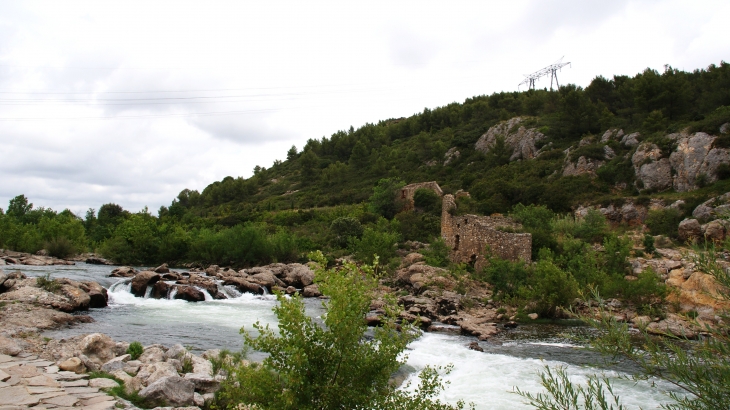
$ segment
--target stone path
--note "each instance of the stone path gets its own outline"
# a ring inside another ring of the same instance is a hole
[[[0,354],[0,410],[17,410],[31,408],[35,410],[47,409],[60,410],[114,410],[117,402],[115,398],[103,392],[98,388],[111,387],[117,383],[109,379],[98,379],[88,380],[88,375],[62,371],[52,362],[40,359],[33,355],[26,353],[22,353],[15,357]]]

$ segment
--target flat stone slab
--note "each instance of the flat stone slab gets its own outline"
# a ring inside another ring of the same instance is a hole
[[[91,387],[102,388],[102,389],[118,387],[119,385],[117,382],[111,379],[107,378],[96,378],[89,381],[89,387]]]
[[[45,372],[51,374],[60,372],[59,371],[59,367],[55,365],[53,365],[45,368]]]
[[[36,361],[31,361],[26,364],[31,365],[38,367],[46,367],[54,365],[56,363],[44,360],[34,360]]]
[[[73,394],[77,397],[81,399],[88,399],[102,396],[109,397],[106,393],[100,392],[96,393],[91,393]]]
[[[63,391],[58,391],[56,392],[51,392],[40,394],[34,395],[34,397],[37,397],[42,400],[43,399],[55,397],[65,395],[67,395],[67,393]]]
[[[41,399],[34,398],[30,395],[28,391],[22,386],[14,386],[0,389],[0,406],[5,405],[25,405],[38,404]]]
[[[40,394],[52,392],[57,392],[62,391],[62,389],[58,387],[50,387],[32,386],[25,387],[25,388],[29,393],[34,394]]]
[[[99,392],[99,388],[87,387],[72,387],[64,389],[70,394],[78,394],[91,393],[95,393]]]
[[[63,381],[72,381],[76,380],[87,379],[89,375],[85,374],[77,374],[73,373],[69,374],[61,374],[65,372],[60,372],[54,375],[56,380]]]
[[[26,379],[25,379],[27,386],[37,386],[56,387],[60,387],[60,384],[55,380],[44,375],[41,375]]]
[[[89,380],[78,380],[74,381],[63,381],[59,384],[63,387],[87,387],[89,384]]]
[[[102,402],[86,406],[83,407],[84,410],[111,410],[115,408],[116,401],[106,401]]]
[[[115,401],[115,398],[111,396],[103,395],[105,396],[99,396],[87,399],[83,399],[80,404],[83,406],[87,406],[103,402],[110,401]]]
[[[9,362],[15,360],[11,356],[3,354],[0,354],[0,363],[2,363]]]
[[[40,373],[36,367],[32,366],[13,366],[2,370],[11,375],[15,375],[19,376],[23,378],[29,378],[40,375]]]
[[[46,399],[43,399],[43,403],[48,404],[52,404],[56,406],[72,407],[80,400],[72,395],[64,395]]]
[[[2,370],[0,370],[0,381],[4,381],[3,382],[7,380],[11,377],[11,375],[7,373]]]

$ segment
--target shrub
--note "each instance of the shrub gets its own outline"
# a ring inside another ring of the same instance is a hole
[[[405,185],[402,181],[394,179],[381,179],[373,189],[373,192],[369,199],[369,207],[370,211],[389,219],[393,218],[403,207],[403,203],[399,196],[397,196],[399,189]]]
[[[629,238],[621,237],[611,234],[605,238],[603,245],[605,250],[605,269],[608,273],[622,277],[627,273],[628,265],[627,259],[630,254],[631,248],[631,242]]]
[[[414,194],[414,207],[421,209],[425,212],[430,213],[436,215],[440,215],[441,211],[441,206],[442,202],[440,196],[430,189],[421,188],[416,190]]]
[[[75,246],[70,240],[65,237],[61,236],[61,237],[54,238],[44,243],[44,249],[47,251],[48,255],[62,259],[71,256],[76,253]]]
[[[51,279],[51,273],[49,272],[44,275],[36,278],[36,282],[37,286],[49,292],[54,293],[58,291],[61,287],[61,284],[55,279]]]
[[[335,234],[335,244],[342,248],[346,247],[351,238],[360,238],[363,233],[363,229],[362,225],[358,219],[351,217],[339,217],[332,222],[330,226],[331,231]]]
[[[677,210],[672,208],[665,208],[667,209],[649,210],[645,223],[652,235],[664,235],[675,239],[678,238],[678,226],[682,219],[681,213]]]
[[[398,233],[378,231],[372,228],[366,228],[361,239],[351,239],[350,246],[357,260],[366,263],[373,263],[376,255],[380,257],[382,260],[387,261],[396,256],[396,245],[399,239]]]
[[[347,409],[364,408],[395,409],[407,408],[440,409],[463,408],[462,402],[453,407],[435,400],[442,387],[437,371],[429,367],[420,374],[421,384],[415,392],[399,390],[389,383],[390,376],[403,364],[402,352],[414,337],[413,328],[407,325],[400,331],[397,326],[395,300],[387,300],[382,327],[376,327],[372,336],[365,337],[368,327],[362,318],[368,311],[377,283],[374,267],[366,265],[361,267],[348,263],[339,271],[323,269],[327,261],[319,251],[311,257],[319,264],[314,277],[322,292],[329,297],[322,325],[305,312],[305,306],[300,295],[288,298],[278,294],[278,305],[273,309],[278,319],[278,330],[257,323],[253,326],[259,336],[254,337],[243,328],[244,344],[251,348],[268,354],[262,363],[225,365],[228,377],[223,381],[217,394],[218,404],[222,408],[241,408],[247,405],[265,409]]]
[[[137,341],[133,341],[128,347],[127,352],[125,353],[130,354],[132,360],[136,360],[143,354],[144,350],[144,348],[141,343]]]
[[[438,237],[431,242],[429,248],[424,250],[422,253],[425,257],[425,261],[428,265],[438,267],[446,267],[450,264],[449,253],[449,249],[442,237]]]
[[[411,212],[401,212],[394,217],[398,220],[400,227],[400,232],[402,240],[411,240],[423,242],[428,242],[440,234],[440,218],[430,214]]]
[[[608,228],[605,216],[600,211],[593,209],[589,209],[586,215],[576,228],[575,233],[575,237],[583,239],[589,242],[601,242]]]
[[[531,285],[524,293],[527,298],[535,303],[537,313],[543,316],[555,316],[558,307],[567,307],[578,295],[578,284],[573,276],[568,272],[562,270],[549,259],[545,259],[537,262],[532,270]]]
[[[528,267],[521,261],[514,262],[497,258],[489,258],[488,263],[480,274],[474,275],[478,279],[490,283],[493,287],[493,294],[499,298],[506,299],[516,296],[518,292],[527,282],[529,275]]]
[[[644,251],[649,254],[653,254],[656,249],[654,245],[655,240],[653,236],[645,233],[643,241]]]

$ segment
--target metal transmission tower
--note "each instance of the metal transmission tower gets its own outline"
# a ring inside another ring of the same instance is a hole
[[[534,89],[536,80],[542,77],[550,75],[551,83],[550,89],[552,92],[553,86],[553,79],[555,80],[555,84],[559,89],[559,85],[557,77],[557,71],[563,67],[572,63],[568,62],[562,63],[563,57],[561,57],[558,61],[548,66],[529,75],[525,75],[525,79],[518,85],[518,90],[521,85],[527,85],[529,89]]]

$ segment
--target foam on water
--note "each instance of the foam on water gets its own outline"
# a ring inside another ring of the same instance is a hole
[[[478,409],[529,409],[522,398],[513,392],[514,387],[518,385],[521,390],[535,393],[544,391],[539,382],[538,372],[546,366],[566,366],[573,382],[585,383],[587,376],[598,372],[595,368],[574,366],[556,361],[545,361],[538,359],[522,359],[507,355],[479,352],[468,349],[467,345],[473,338],[432,333],[426,333],[409,346],[407,363],[418,370],[422,370],[426,366],[445,366],[452,363],[454,368],[451,374],[445,376],[444,380],[450,383],[439,399],[454,403],[460,399],[468,403],[473,402]],[[655,408],[668,399],[662,392],[672,388],[664,383],[657,383],[658,388],[651,388],[649,383],[636,383],[618,378],[621,374],[614,371],[605,371],[605,375],[614,383],[625,404],[646,409]],[[410,379],[412,390],[419,383],[415,373]]]

